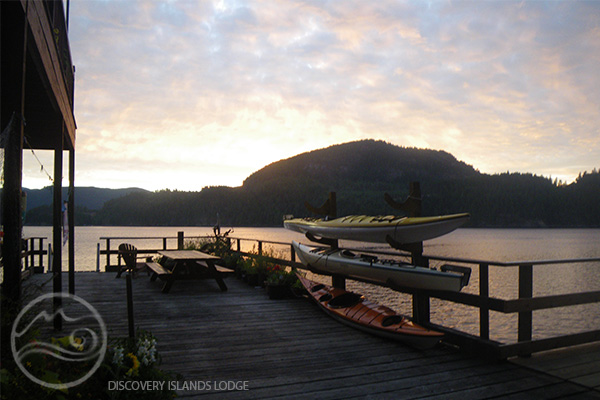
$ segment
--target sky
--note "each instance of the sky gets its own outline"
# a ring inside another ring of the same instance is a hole
[[[70,5],[69,33],[73,62],[76,68],[75,115],[77,123],[75,185],[112,188],[139,187],[147,189],[198,191],[207,186],[240,186],[246,177],[270,163],[308,151],[355,140],[378,139],[400,146],[445,150],[484,173],[520,172],[537,174],[570,183],[582,172],[600,168],[600,1],[287,1],[259,0],[243,1],[73,0]],[[53,153],[42,151],[24,152],[23,187],[40,188],[52,184],[40,166],[53,175]],[[68,177],[67,156],[63,176]]]

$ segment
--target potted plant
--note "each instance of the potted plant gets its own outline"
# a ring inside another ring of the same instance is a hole
[[[255,258],[249,258],[245,260],[243,267],[243,276],[244,276],[243,280],[249,284],[247,285],[254,286],[259,286],[259,273],[256,262]]]
[[[287,297],[291,294],[291,288],[298,279],[293,271],[288,271],[286,267],[282,267],[276,264],[268,267],[267,272],[267,278],[265,282],[266,289],[270,299],[281,299]]]

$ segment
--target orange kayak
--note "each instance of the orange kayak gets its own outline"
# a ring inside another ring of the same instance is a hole
[[[404,316],[398,314],[393,310],[387,307],[370,301],[360,294],[350,292],[327,285],[309,280],[297,273],[299,279],[310,295],[323,310],[339,321],[348,325],[376,335],[400,341],[420,349],[425,349],[433,347],[442,339],[443,333],[430,330],[414,323]]]

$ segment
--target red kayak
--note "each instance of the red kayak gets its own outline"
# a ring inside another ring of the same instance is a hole
[[[443,333],[430,330],[414,323],[407,318],[398,314],[393,310],[387,307],[370,301],[360,294],[350,292],[327,285],[309,280],[297,273],[299,279],[310,295],[327,313],[339,321],[348,325],[376,335],[401,341],[419,349],[433,348],[443,338]]]

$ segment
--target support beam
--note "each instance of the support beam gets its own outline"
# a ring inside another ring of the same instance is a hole
[[[69,294],[75,294],[75,221],[75,194],[74,196],[75,188],[74,184],[75,176],[75,152],[74,148],[69,150],[69,185],[68,208],[68,220],[69,226],[68,230],[69,234],[68,248],[69,270]]]
[[[4,281],[2,285],[2,292],[3,300],[13,303],[19,302],[21,291],[21,249],[22,227],[22,212],[21,208],[22,194],[22,172],[23,123],[21,118],[15,113],[2,134],[5,138],[4,175],[4,184],[2,195],[4,236],[2,250],[4,269]]]
[[[16,317],[21,296],[21,263],[22,213],[21,208],[22,176],[22,155],[25,124],[23,118],[25,104],[28,34],[28,26],[19,9],[20,5],[15,2],[5,2],[1,5],[0,22],[0,35],[2,42],[0,49],[2,64],[0,70],[2,91],[0,127],[4,143],[4,178],[2,194],[2,222],[4,229],[2,252],[4,274],[1,292],[1,311],[2,319],[0,347],[1,359],[7,359],[11,356],[10,334],[13,322]]]
[[[53,291],[58,294],[62,292],[62,189],[63,143],[63,135],[61,134],[56,141],[56,146],[54,152],[54,183],[53,188],[54,192],[53,203],[53,247],[54,251],[52,268],[53,276]],[[62,300],[60,296],[54,296],[54,314],[62,307]],[[62,319],[58,313],[54,320],[54,329],[58,331],[62,330]],[[64,132],[64,125],[61,120],[63,127]]]
[[[1,335],[1,356],[2,360],[11,358],[11,331],[13,322],[17,315],[21,294],[21,235],[22,226],[21,215],[21,191],[22,133],[23,129],[21,119],[13,115],[9,125],[2,134],[6,140],[5,144],[4,175],[4,185],[2,193],[2,211],[4,230],[4,235],[2,248],[3,266],[4,273],[1,294],[1,305],[2,325],[0,329]]]

